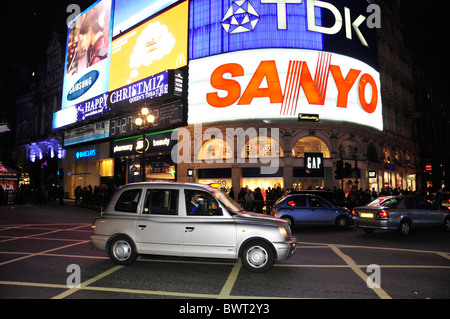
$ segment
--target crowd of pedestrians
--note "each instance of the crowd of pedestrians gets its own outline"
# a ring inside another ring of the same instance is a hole
[[[77,186],[75,190],[75,204],[78,206],[93,207],[91,206],[98,207],[105,207],[112,196],[115,190],[111,187],[103,184],[102,186],[94,186],[94,189],[90,184],[86,187]]]
[[[21,184],[16,191],[12,190],[5,190],[0,185],[0,205],[15,204],[26,204],[45,205],[49,201],[58,201],[59,205],[64,205],[64,199],[68,197],[61,184]],[[77,186],[75,190],[75,205],[80,206],[98,208],[105,207],[114,192],[113,188],[106,185],[98,186],[93,187],[90,185],[86,187]]]
[[[243,209],[257,213],[264,213],[268,214],[277,200],[290,192],[289,188],[285,189],[280,187],[268,188],[267,190],[257,187],[254,191],[247,186],[241,188],[236,196],[232,187],[229,191],[228,194],[239,203]],[[409,189],[383,187],[378,193],[375,188],[363,190],[361,187],[358,191],[354,184],[352,188],[345,190],[336,188],[324,190],[335,192],[346,198],[350,202],[350,206],[353,207],[366,205],[375,199],[381,196],[398,195],[411,195],[426,196],[419,190],[414,192]]]

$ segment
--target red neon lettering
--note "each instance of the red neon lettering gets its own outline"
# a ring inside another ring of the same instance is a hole
[[[345,79],[343,78],[341,70],[339,66],[330,65],[330,68],[338,90],[338,94],[337,107],[347,108],[348,96],[350,90],[356,81],[361,71],[356,70],[351,68]]]
[[[238,101],[237,105],[250,105],[255,97],[268,97],[271,103],[282,103],[280,114],[295,114],[300,89],[302,87],[309,104],[324,105],[326,95],[328,75],[331,70],[338,92],[337,107],[346,108],[348,103],[348,95],[361,73],[361,70],[350,69],[345,79],[339,66],[329,64],[330,56],[319,57],[314,81],[306,62],[302,61],[290,61],[284,95],[282,91],[275,61],[261,61],[241,97],[241,87],[238,81],[223,78],[224,73],[230,73],[232,77],[244,76],[244,70],[241,65],[234,63],[224,64],[215,69],[211,76],[210,82],[213,88],[227,92],[226,97],[220,97],[218,92],[206,93],[207,103],[214,107],[228,107]],[[368,113],[372,113],[376,110],[378,103],[378,88],[373,76],[364,73],[360,78],[358,89],[358,95],[361,106]],[[365,92],[367,84],[370,84],[372,91],[370,102],[366,101]],[[260,88],[265,77],[267,84],[267,88]]]
[[[253,98],[258,97],[269,97],[271,103],[281,103],[283,100],[283,96],[276,66],[275,61],[262,61],[258,67],[238,103],[238,105],[246,105],[251,104]],[[266,88],[259,88],[264,78],[266,78],[268,87]]]
[[[240,85],[237,81],[229,79],[224,79],[223,76],[226,73],[230,73],[232,77],[240,76],[244,76],[244,70],[242,66],[238,64],[234,63],[226,64],[220,66],[212,73],[210,83],[215,89],[227,91],[228,92],[227,96],[223,97],[219,97],[218,92],[211,93],[207,93],[206,97],[208,104],[214,107],[226,107],[231,105],[235,103],[239,98],[241,94],[241,89]]]
[[[377,86],[373,77],[368,74],[363,74],[361,77],[359,85],[359,97],[360,103],[363,109],[368,113],[373,113],[375,110],[377,106],[378,102],[378,91]],[[366,85],[370,84],[372,89],[372,93],[371,102],[367,103],[365,99],[365,93]]]

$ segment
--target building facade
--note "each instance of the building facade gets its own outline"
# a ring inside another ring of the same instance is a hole
[[[192,138],[192,160],[178,167],[179,179],[186,181],[219,182],[225,187],[237,189],[244,186],[265,188],[278,186],[297,189],[318,188],[342,188],[347,191],[353,188],[374,189],[379,193],[382,188],[416,190],[418,185],[417,169],[420,164],[420,149],[416,142],[413,74],[410,66],[412,59],[402,39],[402,24],[399,16],[400,8],[398,2],[380,3],[378,7],[363,1],[350,3],[338,1],[323,2],[307,1],[302,4],[267,5],[257,1],[243,1],[240,6],[230,5],[224,2],[192,1],[190,6],[189,123],[189,132]],[[277,127],[276,135],[262,141],[257,137],[250,137],[250,130],[258,131]],[[258,168],[265,165],[276,156],[279,169],[273,174],[264,174]],[[376,13],[380,7],[384,23],[377,26]],[[237,128],[242,128],[243,134],[236,133]],[[339,173],[339,165],[343,166],[343,174]],[[350,19],[355,24],[350,28]]]
[[[69,24],[65,56],[62,48],[52,48],[59,58],[48,56],[48,74],[56,74],[48,89],[23,96],[19,102],[18,152],[23,160],[39,168],[47,159],[54,159],[54,165],[68,197],[74,198],[76,188],[113,188],[129,182],[158,180],[208,183],[217,182],[229,189],[274,187],[300,189],[314,188],[373,189],[379,192],[384,188],[417,189],[420,184],[420,148],[417,142],[417,113],[415,109],[413,73],[411,69],[411,57],[402,38],[403,26],[398,15],[401,9],[398,1],[378,1],[372,4],[366,1],[237,1],[221,0],[163,1],[155,12],[153,6],[135,5],[140,18],[127,14],[131,8],[112,7],[111,0],[103,0],[96,3]],[[102,17],[91,47],[83,48],[83,23],[95,16]],[[136,126],[135,121],[144,106],[155,116],[155,124],[145,129]]]

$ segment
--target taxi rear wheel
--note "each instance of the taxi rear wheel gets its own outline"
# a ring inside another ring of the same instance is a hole
[[[245,245],[241,255],[241,260],[244,267],[251,272],[258,273],[264,273],[268,271],[273,266],[275,258],[275,254],[272,247],[267,243],[263,241],[259,240],[255,240]]]
[[[113,262],[119,265],[129,265],[135,262],[137,258],[137,253],[134,244],[131,239],[125,236],[120,236],[113,238],[109,245],[108,253],[110,257]]]

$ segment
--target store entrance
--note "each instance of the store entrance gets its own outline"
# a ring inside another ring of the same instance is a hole
[[[302,190],[313,189],[311,190],[319,189],[323,189],[324,187],[324,179],[318,178],[295,178],[293,182],[293,189],[298,190]]]

